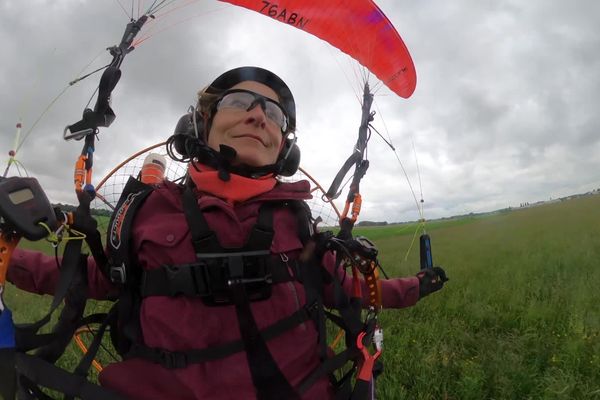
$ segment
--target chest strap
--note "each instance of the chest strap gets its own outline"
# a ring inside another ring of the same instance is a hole
[[[194,248],[198,257],[208,257],[224,253],[239,251],[243,251],[270,250],[274,234],[273,229],[273,205],[264,202],[260,208],[258,218],[247,239],[245,245],[240,248],[226,248],[222,247],[214,231],[211,230],[197,203],[197,200],[191,188],[187,187],[183,194],[183,207],[185,215],[190,231]]]
[[[215,279],[220,280],[220,268],[228,269],[228,258],[224,258],[224,264],[218,265],[200,261],[196,263],[177,265],[164,265],[156,269],[142,271],[140,293],[142,297],[159,296],[178,296],[203,297],[215,295],[213,288]],[[252,277],[246,270],[246,276],[242,275],[241,283],[248,285],[274,284],[287,282],[295,280],[288,269],[287,263],[283,262],[280,257],[260,254],[260,257],[266,257],[267,269],[266,274],[262,277],[258,276]],[[227,256],[237,255],[241,253],[231,253]],[[250,255],[244,258],[247,259],[254,256]],[[248,269],[248,261],[244,268]]]
[[[185,215],[191,232],[193,244],[198,262],[205,262],[209,266],[206,270],[209,274],[214,273],[211,279],[216,276],[216,280],[211,281],[213,295],[207,299],[214,304],[234,304],[236,312],[241,339],[258,400],[267,400],[283,398],[290,399],[299,398],[279,368],[268,348],[265,339],[260,333],[250,306],[251,301],[266,299],[271,295],[271,284],[266,282],[271,272],[269,263],[271,246],[274,235],[273,224],[273,203],[262,203],[257,220],[243,248],[225,248],[221,246],[216,235],[209,227],[197,203],[197,198],[188,186],[183,195],[183,203]]]

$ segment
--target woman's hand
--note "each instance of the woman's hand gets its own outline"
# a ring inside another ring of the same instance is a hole
[[[419,298],[422,298],[434,292],[439,290],[443,288],[444,283],[449,280],[446,275],[444,269],[440,267],[435,267],[431,268],[423,269],[416,275],[419,280]]]

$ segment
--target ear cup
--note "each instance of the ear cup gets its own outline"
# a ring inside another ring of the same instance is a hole
[[[279,171],[278,170],[278,175],[289,177],[295,174],[299,168],[301,156],[300,150],[296,143],[296,139],[286,139],[284,146],[281,152],[277,162]]]
[[[175,128],[173,145],[175,150],[181,155],[185,157],[189,157],[189,146],[191,141],[197,141],[199,136],[203,141],[204,135],[204,121],[200,114],[196,111],[192,111],[182,116],[179,120]],[[194,126],[194,112],[196,115],[196,129]],[[198,136],[195,135],[197,131]]]

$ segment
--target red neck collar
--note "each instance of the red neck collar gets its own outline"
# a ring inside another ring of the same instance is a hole
[[[196,186],[200,191],[208,193],[223,199],[229,203],[238,203],[243,202],[251,198],[269,191],[275,186],[277,182],[275,178],[271,175],[258,178],[249,178],[234,174],[230,174],[230,178],[227,182],[220,179],[217,171],[207,166],[200,164],[190,164],[188,168],[189,175]]]

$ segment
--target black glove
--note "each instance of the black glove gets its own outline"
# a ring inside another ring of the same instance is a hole
[[[431,268],[423,269],[416,275],[419,280],[419,291],[420,299],[436,291],[440,290],[443,286],[443,284],[449,280],[446,275],[445,271],[440,267],[435,267]]]

